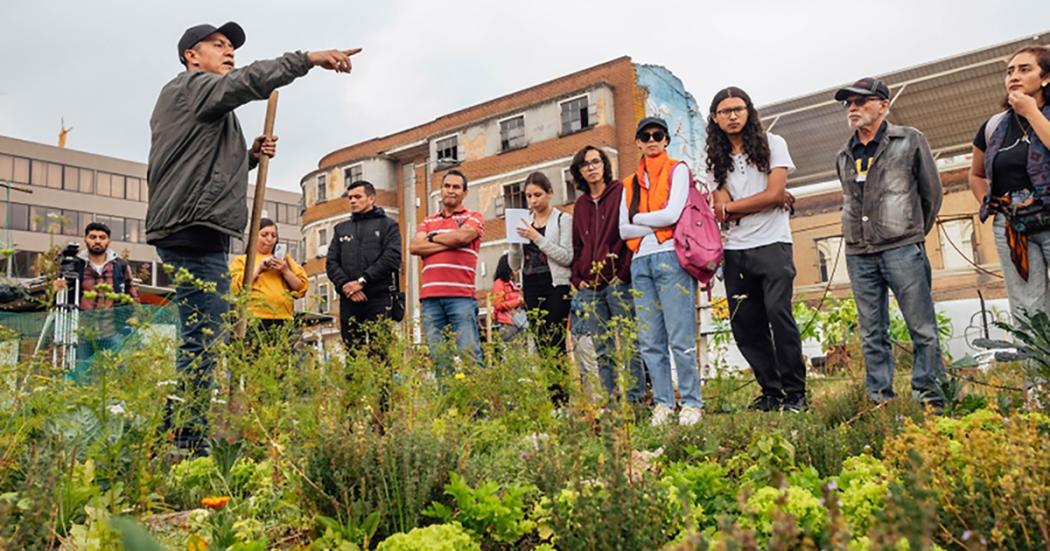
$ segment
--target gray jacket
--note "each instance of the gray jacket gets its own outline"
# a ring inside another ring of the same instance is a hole
[[[573,255],[572,229],[573,227],[572,216],[555,209],[548,222],[544,235],[537,241],[536,245],[547,257],[553,286],[569,285]],[[508,260],[512,269],[521,270],[523,262],[523,244],[512,244],[509,251]],[[529,222],[533,220],[530,215]],[[550,220],[555,221],[552,225]]]
[[[151,243],[194,225],[205,226],[241,239],[248,221],[247,198],[248,170],[256,163],[250,154],[234,109],[253,100],[266,99],[273,90],[305,75],[311,67],[305,52],[293,52],[272,60],[261,60],[223,75],[204,72],[182,72],[162,88],[150,120],[152,142],[148,160],[149,201],[145,225],[147,241]]]
[[[923,242],[934,224],[942,202],[943,192],[937,168],[925,136],[916,129],[889,124],[876,150],[862,192],[857,180],[856,164],[848,143],[838,153],[836,165],[837,174],[843,188],[842,226],[846,255],[875,253],[905,245]]]

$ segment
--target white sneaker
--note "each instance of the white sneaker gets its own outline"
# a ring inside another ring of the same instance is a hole
[[[651,421],[651,425],[654,427],[666,424],[670,421],[673,414],[672,410],[662,405],[656,405],[653,409]]]
[[[679,413],[679,425],[684,426],[692,426],[699,422],[703,417],[703,411],[699,408],[684,405]]]

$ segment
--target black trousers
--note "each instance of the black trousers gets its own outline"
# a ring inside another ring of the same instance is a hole
[[[393,298],[390,294],[369,296],[369,300],[362,302],[356,302],[344,297],[340,297],[340,322],[341,338],[348,352],[364,348],[370,351],[385,351],[386,345],[390,335],[389,327],[383,324],[376,323],[381,320],[390,319],[390,314]]]
[[[776,243],[744,250],[726,250],[724,268],[725,283],[733,336],[739,349],[750,365],[763,394],[777,398],[802,396],[805,392],[805,366],[802,355],[800,333],[792,312],[793,280],[796,274],[793,260],[791,243]]]
[[[524,292],[524,298],[527,310],[531,312],[537,309],[543,312],[534,331],[539,346],[548,350],[552,349],[564,354],[566,345],[567,320],[571,309],[570,286],[550,286],[542,288],[525,287]]]

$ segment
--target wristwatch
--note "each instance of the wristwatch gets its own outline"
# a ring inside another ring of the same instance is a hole
[[[367,283],[367,280],[365,276],[360,276],[356,281],[363,286]]]
[[[432,232],[428,233],[426,238],[428,242],[434,243],[433,242],[436,232]]]

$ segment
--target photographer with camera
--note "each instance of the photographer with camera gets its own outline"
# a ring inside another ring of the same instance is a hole
[[[101,351],[117,349],[128,330],[130,304],[140,300],[129,263],[109,247],[111,242],[111,229],[100,222],[91,222],[85,228],[85,250],[79,250],[79,246],[74,243],[68,244],[59,257],[59,276],[54,283],[55,291],[67,293],[56,304],[76,305],[81,312],[91,312],[79,317],[80,327],[71,327],[79,336],[77,345],[76,366],[68,376],[72,380],[79,381],[85,378],[93,355]]]

